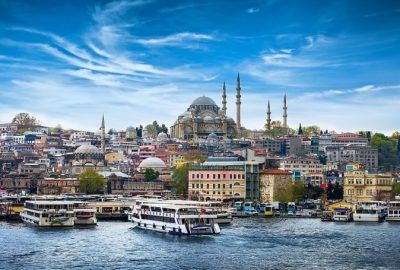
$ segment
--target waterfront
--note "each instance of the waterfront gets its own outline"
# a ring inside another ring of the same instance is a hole
[[[98,226],[93,228],[72,228],[66,229],[29,227],[22,223],[12,223],[0,222],[0,234],[1,244],[0,269],[65,269],[69,268],[92,269],[106,268],[119,269],[133,268],[138,269],[280,269],[284,268],[333,269],[344,265],[348,269],[397,269],[400,262],[398,255],[400,250],[400,224],[387,222],[366,224],[346,223],[324,223],[317,219],[276,219],[251,218],[247,219],[234,219],[233,224],[223,228],[220,236],[200,236],[182,237],[134,229],[130,222],[100,222]]]

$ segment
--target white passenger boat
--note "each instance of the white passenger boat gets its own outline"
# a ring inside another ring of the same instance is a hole
[[[390,201],[388,204],[388,213],[386,217],[386,221],[400,221],[400,201]]]
[[[69,227],[74,225],[74,202],[64,201],[27,201],[25,203],[24,210],[20,214],[22,220],[27,223],[42,227]]]
[[[132,211],[130,219],[136,228],[137,227],[143,229],[180,235],[199,235],[220,234],[220,227],[215,221],[218,215],[206,213],[205,209],[200,207],[190,206],[152,202],[145,202],[137,201]]]
[[[372,201],[368,202],[363,202],[359,205],[357,205],[356,210],[353,216],[353,220],[356,222],[378,222],[383,221],[386,215],[387,209],[386,203],[378,201]]]
[[[97,225],[96,210],[95,208],[88,207],[88,203],[80,202],[76,202],[74,205],[74,214],[75,216],[74,225]]]
[[[350,209],[346,207],[342,207],[340,208],[335,208],[334,211],[333,216],[333,220],[337,222],[348,222],[352,220],[353,219],[353,215],[351,209]]]

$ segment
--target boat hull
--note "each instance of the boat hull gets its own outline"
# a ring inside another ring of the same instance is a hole
[[[23,222],[33,225],[41,227],[70,227],[74,226],[74,218],[72,217],[68,217],[56,219],[44,218],[35,217],[24,213],[20,213],[20,216]]]
[[[132,216],[131,220],[135,228],[138,228],[146,230],[154,231],[176,235],[207,235],[218,234],[220,233],[220,229],[218,224],[213,224],[209,226],[207,230],[199,230],[191,228],[188,226],[178,224],[168,223],[161,222],[153,220],[143,220],[133,217]]]

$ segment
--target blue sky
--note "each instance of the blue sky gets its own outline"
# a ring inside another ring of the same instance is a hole
[[[285,92],[288,97],[288,123],[293,127],[315,124],[325,129],[340,131],[372,130],[388,133],[399,129],[398,117],[400,110],[400,1],[394,1],[194,1],[163,1],[159,0],[115,1],[14,1],[0,0],[0,122],[9,122],[16,113],[26,111],[40,119],[45,126],[60,124],[65,128],[96,130],[100,127],[101,115],[105,114],[107,128],[124,129],[129,126],[145,125],[155,120],[170,126],[196,97],[205,94],[221,104],[222,83],[226,80],[228,99],[228,115],[235,117],[234,101],[236,77],[239,70],[242,84],[242,125],[250,129],[261,129],[265,122],[267,100],[271,102],[272,118],[280,121],[282,117],[282,100]]]

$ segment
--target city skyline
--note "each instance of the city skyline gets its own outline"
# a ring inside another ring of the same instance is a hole
[[[0,103],[2,107],[1,122],[9,122],[17,112],[27,112],[41,120],[45,125],[98,131],[103,112],[107,128],[124,129],[129,126],[147,125],[155,120],[170,127],[177,116],[184,112],[193,100],[203,94],[210,97],[221,107],[222,86],[226,81],[227,95],[227,114],[233,118],[235,114],[235,92],[237,72],[240,72],[242,92],[242,126],[251,129],[263,129],[266,121],[268,99],[271,105],[271,120],[282,120],[283,95],[287,94],[289,127],[297,128],[300,122],[303,126],[315,124],[325,130],[348,131],[368,130],[389,134],[398,129],[395,125],[400,108],[400,84],[398,63],[400,59],[397,45],[400,40],[400,4],[392,1],[305,1],[262,1],[234,2],[227,5],[222,1],[180,1],[164,3],[160,1],[90,1],[68,2],[37,1],[34,5],[27,1],[0,1]]]

